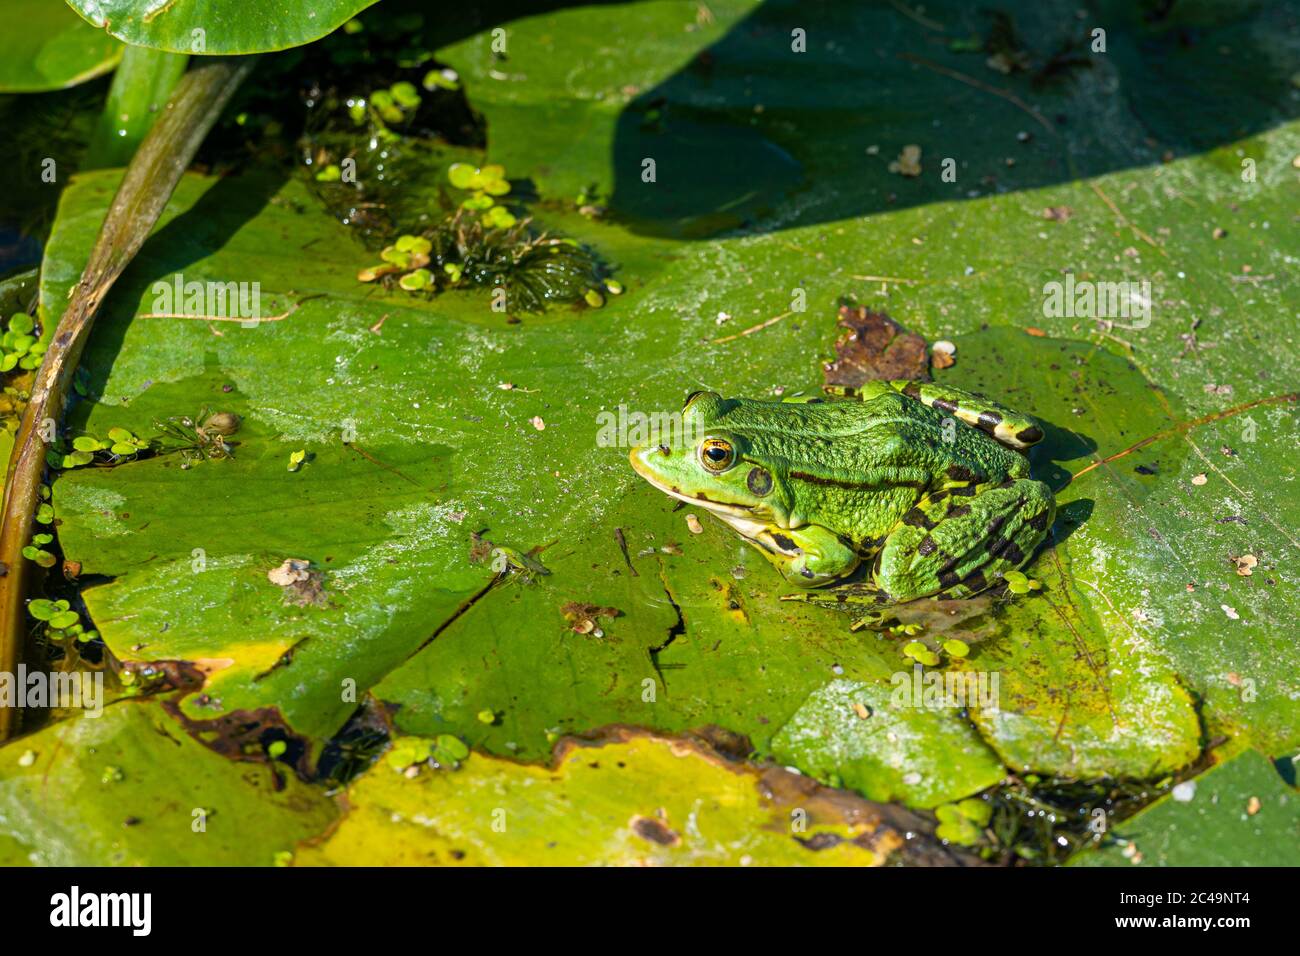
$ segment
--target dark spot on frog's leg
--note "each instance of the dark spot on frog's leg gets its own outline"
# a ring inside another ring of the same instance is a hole
[[[952,504],[947,511],[947,517],[951,518],[964,516],[970,513],[971,509],[970,505],[960,505]]]
[[[887,536],[881,536],[864,539],[855,549],[860,555],[865,557],[876,555],[887,539]]]
[[[983,573],[980,569],[976,569],[966,576],[961,583],[968,588],[974,593],[986,589],[988,585]]]
[[[937,545],[932,537],[927,534],[920,543],[917,548],[917,553],[923,556],[927,556],[933,553],[936,549]]]
[[[1006,518],[1006,514],[1001,514],[994,517],[989,523],[987,530],[988,537],[993,537],[997,535],[1002,526],[1005,522]]]
[[[958,464],[953,464],[947,468],[946,473],[949,478],[955,481],[959,481],[976,483],[983,480],[980,476],[968,469]]]
[[[1028,521],[1029,527],[1036,531],[1043,532],[1046,528],[1048,515],[1046,511],[1042,511]]]
[[[978,415],[977,427],[989,434],[994,434],[998,425],[1003,421],[1000,415],[991,411],[983,411]]]
[[[936,409],[947,413],[950,415],[955,415],[957,408],[957,403],[948,400],[935,398],[930,405]]]
[[[935,527],[935,523],[918,507],[914,507],[905,514],[902,520],[903,524],[915,527],[923,528],[928,531]]]
[[[978,493],[975,485],[966,485],[952,488],[949,492],[954,496],[958,496],[971,497]]]
[[[949,495],[949,490],[940,490],[932,493],[927,497],[932,504],[941,501]]]
[[[919,383],[911,382],[901,391],[905,395],[916,400],[921,400],[921,391]]]
[[[1021,442],[1028,444],[1032,444],[1041,440],[1044,436],[1042,429],[1037,426],[1029,426],[1016,434],[1016,439]]]
[[[959,582],[956,575],[951,569],[941,569],[938,575],[939,582],[942,588],[951,588]]]
[[[1001,538],[990,543],[988,550],[990,556],[1004,560],[1016,567],[1024,561],[1024,555],[1013,541],[1007,538]]]
[[[747,478],[747,486],[752,493],[758,496],[765,496],[771,491],[773,484],[771,475],[766,469],[755,467],[749,471]]]

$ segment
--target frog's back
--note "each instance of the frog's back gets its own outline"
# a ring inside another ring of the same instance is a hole
[[[902,483],[935,486],[942,484],[952,466],[990,481],[1029,474],[1025,457],[1000,445],[985,433],[892,389],[865,400],[831,399],[797,404],[736,400],[726,417],[726,425],[743,431],[756,458],[792,471],[813,469],[824,478],[849,483]]]

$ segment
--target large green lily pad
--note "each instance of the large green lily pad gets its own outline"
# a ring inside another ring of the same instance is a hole
[[[376,0],[321,0],[271,4],[248,4],[233,0],[172,0],[163,4],[152,0],[68,0],[69,5],[91,24],[127,43],[178,53],[215,54],[250,54],[284,49],[305,44],[334,30]]]
[[[181,705],[192,722],[271,707],[317,751],[369,690],[404,734],[458,734],[485,754],[543,761],[555,736],[624,722],[672,732],[713,723],[747,736],[756,752],[866,792],[928,806],[984,789],[1009,768],[1074,776],[1159,775],[1192,763],[1210,735],[1278,754],[1300,743],[1300,722],[1286,683],[1300,661],[1290,630],[1296,616],[1294,462],[1296,357],[1273,346],[1294,322],[1296,221],[1285,217],[1300,129],[1269,105],[1229,139],[1191,143],[1152,99],[1103,97],[1109,82],[1146,83],[1139,58],[1123,51],[1043,90],[930,44],[934,32],[888,7],[863,16],[879,40],[811,32],[805,82],[743,90],[788,55],[793,7],[711,4],[714,23],[697,24],[695,4],[636,4],[550,13],[509,24],[510,59],[492,58],[486,34],[442,50],[486,115],[491,158],[556,201],[595,181],[617,214],[594,222],[551,202],[542,220],[598,248],[628,290],[598,310],[562,311],[512,324],[475,291],[425,300],[357,284],[351,277],[372,260],[301,184],[251,176],[184,180],[158,230],[109,298],[85,357],[93,400],[73,410],[73,428],[98,434],[212,406],[245,416],[235,459],[182,469],[176,456],[63,474],[53,488],[62,545],[89,580],[86,605],[113,653],[127,661],[187,659],[209,676]],[[954,341],[958,364],[935,375],[1037,413],[1053,427],[1033,463],[1062,503],[1052,540],[1029,569],[1043,592],[996,602],[956,628],[974,651],[941,668],[999,675],[998,713],[885,707],[893,675],[912,672],[898,638],[849,631],[845,615],[778,601],[780,577],[727,530],[706,519],[696,535],[670,501],[631,474],[624,449],[600,442],[601,412],[672,412],[693,387],[761,397],[815,388],[835,336],[835,304],[850,294],[930,338]],[[44,265],[42,309],[55,316],[80,269],[116,180],[108,173],[79,177],[66,192]],[[1080,279],[1152,282],[1152,323],[1136,329],[1044,313],[1045,286],[1071,271]],[[257,325],[139,317],[154,311],[153,282],[260,281],[264,313],[286,317]],[[494,543],[539,552],[549,576],[494,585],[491,568],[469,563],[470,532],[483,530]],[[286,558],[308,559],[323,574],[324,604],[290,605],[265,575]],[[715,192],[741,161],[708,149],[748,129],[762,196]],[[1051,131],[1014,102],[893,54],[901,48],[1031,100]],[[923,145],[923,177],[891,174],[886,163],[912,142]],[[618,610],[583,633],[563,613],[570,601]],[[1172,162],[1128,134],[1144,122],[1168,133]],[[658,183],[640,182],[642,146],[657,138]],[[1023,32],[1048,46],[1048,12],[1024,15]],[[696,191],[675,163],[697,146],[702,186]],[[959,183],[944,183],[932,159],[959,157]],[[875,719],[906,732],[912,750],[867,726]],[[937,15],[950,39],[966,30],[966,14]],[[1242,181],[1242,157],[1256,160],[1256,179]],[[843,687],[864,695],[836,710]],[[291,473],[290,452],[315,456]],[[1206,29],[1242,35],[1237,20]]]

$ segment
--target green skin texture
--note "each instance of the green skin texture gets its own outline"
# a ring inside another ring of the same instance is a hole
[[[887,607],[932,595],[964,599],[998,583],[1001,575],[1024,565],[1047,534],[1056,510],[1050,487],[1029,477],[1029,463],[1020,450],[1043,438],[1034,419],[973,394],[949,387],[898,380],[867,383],[862,389],[839,389],[836,399],[774,402],[724,398],[713,392],[696,392],[682,411],[682,434],[631,450],[631,465],[641,476],[668,494],[710,510],[763,552],[791,584],[806,590],[836,585],[823,599]],[[722,461],[707,461],[707,449],[721,447]]]

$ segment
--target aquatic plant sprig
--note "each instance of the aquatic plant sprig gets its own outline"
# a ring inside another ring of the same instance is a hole
[[[0,372],[8,372],[17,368],[25,371],[34,369],[39,366],[47,347],[47,343],[40,341],[36,333],[36,322],[28,313],[20,312],[12,315],[0,340]]]
[[[70,443],[63,439],[58,440],[47,450],[46,459],[50,468],[66,470],[91,464],[116,465],[131,459],[150,449],[150,443],[124,428],[114,427],[109,430],[105,440],[89,434],[73,437]]]
[[[32,618],[43,624],[46,638],[53,641],[62,641],[73,639],[80,643],[86,643],[99,637],[98,632],[85,626],[78,612],[71,610],[70,602],[64,599],[55,600],[35,599],[28,603],[28,611]]]
[[[536,228],[531,218],[519,216],[498,200],[512,191],[503,166],[492,164],[478,168],[461,162],[450,165],[447,178],[453,188],[469,193],[431,228],[418,235],[403,234],[380,252],[382,262],[359,271],[358,281],[394,283],[408,292],[434,294],[449,288],[471,285],[505,289],[509,312],[541,312],[551,303],[584,303],[593,308],[603,305],[606,295],[620,295],[623,285],[607,277],[594,251],[573,239],[558,237]]]

